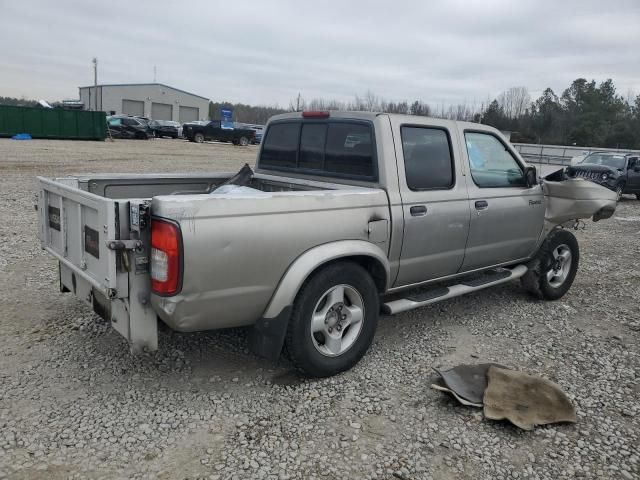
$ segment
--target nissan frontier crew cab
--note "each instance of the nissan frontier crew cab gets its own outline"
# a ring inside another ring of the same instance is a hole
[[[74,293],[104,318],[137,349],[157,349],[157,319],[178,331],[189,332],[250,325],[249,345],[257,353],[275,360],[285,347],[294,365],[311,376],[327,376],[351,368],[365,354],[373,339],[380,313],[394,314],[520,278],[525,288],[540,299],[557,300],[569,290],[578,269],[579,251],[575,236],[561,225],[583,218],[606,219],[615,212],[616,193],[581,178],[568,178],[560,172],[541,180],[497,130],[483,125],[415,116],[354,112],[303,112],[274,116],[267,125],[254,172],[247,166],[240,173],[84,175],[52,179],[39,177],[39,215],[42,247],[59,260],[60,290]]]

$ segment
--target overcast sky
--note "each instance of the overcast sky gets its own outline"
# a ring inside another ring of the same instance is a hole
[[[391,101],[420,99],[433,105],[481,102],[512,86],[526,86],[535,98],[548,85],[559,93],[575,78],[613,79],[620,94],[640,93],[640,0],[553,0],[441,0],[334,1],[308,2],[303,0],[181,1],[30,1],[0,0],[0,95],[52,100],[78,98],[78,86],[93,84],[92,57],[99,57],[99,83],[153,82],[153,67],[157,65],[157,81],[216,100],[286,106],[300,92],[307,99],[318,97],[348,100],[368,89]]]

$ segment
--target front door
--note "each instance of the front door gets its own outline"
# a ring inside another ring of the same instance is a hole
[[[467,178],[471,216],[469,235],[462,271],[469,271],[523,259],[532,256],[543,228],[545,208],[541,185],[526,187],[524,165],[506,142],[492,131],[479,129],[471,130],[460,127],[460,136],[464,139],[465,153],[471,174]]]
[[[458,145],[454,122],[431,120],[428,125],[396,123],[393,127],[393,133],[397,149],[399,184],[403,207],[404,233],[399,268],[396,286],[405,286],[457,273],[462,264],[469,227],[470,214],[466,186],[460,162],[454,162],[454,158],[459,158]]]
[[[625,191],[636,194],[640,193],[640,157],[630,157],[627,168],[627,187]]]

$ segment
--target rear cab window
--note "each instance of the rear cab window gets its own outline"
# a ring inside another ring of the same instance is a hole
[[[416,191],[442,189],[451,189],[454,185],[455,179],[453,157],[451,151],[451,144],[448,131],[442,128],[403,125],[401,129],[402,146],[405,166],[405,174],[407,185],[410,189]]]
[[[346,178],[369,181],[377,181],[377,167],[375,151],[375,141],[372,123],[365,121],[338,119],[317,120],[307,121],[294,119],[275,122],[270,125],[266,131],[261,153],[257,167],[274,170],[291,171],[329,177]]]

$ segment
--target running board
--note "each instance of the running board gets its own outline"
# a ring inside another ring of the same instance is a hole
[[[416,294],[411,294],[404,298],[387,302],[382,304],[382,312],[386,314],[395,314],[424,306],[444,300],[474,292],[489,287],[504,283],[521,277],[527,272],[528,268],[524,265],[519,265],[512,269],[497,269],[463,279],[461,283],[445,287],[434,287]]]

